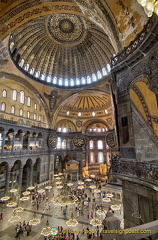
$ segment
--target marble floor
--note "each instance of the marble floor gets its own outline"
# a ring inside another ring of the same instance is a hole
[[[85,231],[87,227],[94,232],[96,232],[96,228],[90,225],[90,219],[87,218],[87,209],[94,212],[94,208],[92,208],[92,197],[91,193],[89,189],[84,190],[91,199],[89,207],[85,206],[83,209],[83,216],[76,216],[78,215],[74,204],[68,205],[66,219],[63,215],[63,209],[66,207],[57,206],[59,205],[54,205],[51,201],[53,195],[60,194],[61,190],[57,190],[55,186],[48,194],[48,200],[42,200],[37,211],[37,207],[33,207],[30,199],[29,201],[20,203],[20,206],[25,209],[17,214],[21,217],[20,221],[23,223],[24,219],[26,223],[34,217],[34,213],[36,213],[36,218],[40,218],[40,224],[33,226],[31,231],[30,236],[21,236],[20,239],[24,239],[43,240],[44,236],[41,233],[42,228],[46,226],[47,219],[48,220],[50,227],[56,227],[61,226],[65,229],[69,229],[65,222],[71,218],[72,212],[77,221],[78,221],[78,225],[72,229],[75,234],[75,240],[78,233],[80,240],[87,240],[87,235],[85,232],[83,235],[82,230],[85,229]],[[0,203],[0,211],[3,211],[3,220],[0,220],[0,240],[8,240],[15,239],[16,233],[15,228],[17,223],[11,223],[7,220],[13,215],[13,209],[7,208],[4,203]],[[104,203],[105,209],[108,210],[109,205],[113,204],[117,204],[117,200],[113,199],[110,203]],[[122,220],[122,211],[115,211],[114,216],[115,216]],[[95,193],[96,202],[100,205],[101,198],[100,200],[99,194]],[[46,203],[50,201],[50,209],[46,210]],[[97,216],[97,217],[102,220],[105,218],[105,215]],[[45,208],[45,214],[42,219],[42,212]],[[100,225],[100,230],[102,227]]]

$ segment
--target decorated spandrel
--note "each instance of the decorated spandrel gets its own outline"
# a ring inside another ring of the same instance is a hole
[[[55,147],[56,149],[57,141],[57,135],[55,134],[50,134],[49,138],[48,139],[48,143],[49,147],[54,149]]]
[[[107,132],[106,139],[107,145],[112,148],[116,146],[117,145],[116,136],[115,132],[109,132],[108,134]]]
[[[80,148],[84,146],[85,144],[85,140],[84,136],[80,135],[75,135],[73,138],[73,142],[74,146]]]

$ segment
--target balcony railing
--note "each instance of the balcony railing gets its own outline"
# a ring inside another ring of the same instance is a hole
[[[36,150],[20,150],[12,151],[8,150],[3,152],[0,152],[0,158],[3,158],[11,156],[21,156],[33,154],[34,155],[38,154],[38,155],[40,154],[44,154],[49,152],[49,150],[42,149],[38,149]]]
[[[112,162],[112,172],[113,176],[115,174],[126,176],[132,178],[137,178],[144,181],[148,182],[153,183],[156,185],[158,185],[158,162],[141,162],[126,160],[117,159],[113,159]]]

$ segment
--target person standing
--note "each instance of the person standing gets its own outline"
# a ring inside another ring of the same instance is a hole
[[[0,220],[3,220],[3,211],[1,211],[0,216]]]

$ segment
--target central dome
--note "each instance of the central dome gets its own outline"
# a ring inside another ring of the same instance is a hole
[[[57,13],[55,14],[45,15],[27,22],[22,25],[12,32],[9,44],[10,54],[14,63],[19,69],[21,71],[29,77],[39,82],[58,87],[65,88],[73,88],[80,87],[91,84],[102,79],[110,70],[109,62],[115,52],[109,38],[101,28],[85,17],[76,15],[78,14],[62,13]]]

